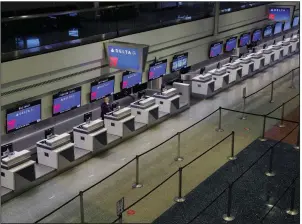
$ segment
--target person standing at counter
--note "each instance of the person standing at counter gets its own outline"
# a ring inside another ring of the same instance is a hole
[[[101,105],[101,117],[104,121],[104,115],[109,112],[112,111],[111,107],[109,103],[109,98],[107,97],[105,97],[103,103]]]

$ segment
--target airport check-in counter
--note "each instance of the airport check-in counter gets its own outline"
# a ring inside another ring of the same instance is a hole
[[[273,62],[275,61],[275,53],[271,47],[267,47],[269,48],[261,49],[260,51],[263,55],[265,59],[264,62],[264,66],[268,65]]]
[[[135,121],[138,122],[146,124],[150,124],[159,119],[159,106],[160,105],[156,104],[156,101],[154,97],[145,97],[141,99],[130,104],[131,109],[131,113],[134,117],[135,115]]]
[[[180,107],[180,96],[179,96],[176,88],[172,88],[167,90],[166,90],[161,93],[156,93],[152,96],[155,98],[156,104],[160,105],[159,106],[159,111],[160,111],[171,114],[175,113]]]
[[[291,48],[291,52],[293,52],[297,51],[297,50],[299,46],[299,40],[298,35],[293,35],[293,36],[290,40]]]
[[[192,94],[195,95],[200,95],[204,97],[211,95],[214,91],[215,87],[215,80],[213,80],[212,75],[213,74],[207,73],[206,74],[202,74],[194,77],[192,80]]]
[[[208,72],[208,73],[212,74],[212,77],[215,82],[214,89],[214,91],[218,90],[222,88],[225,88],[229,83],[229,73],[226,68],[227,67],[222,67],[218,69],[214,69]]]
[[[291,45],[290,38],[287,38],[283,41],[281,41],[277,43],[277,45],[281,45],[283,49],[283,57],[284,57],[291,53]]]
[[[229,83],[232,83],[241,79],[242,77],[242,67],[240,65],[239,61],[233,61],[235,62],[225,64],[223,67],[226,67],[226,69],[229,74]]]
[[[73,128],[74,141],[75,147],[81,148],[89,151],[93,151],[97,149],[99,149],[107,145],[107,130],[104,126],[104,121],[101,119],[97,119],[95,120],[86,122],[79,125]]]
[[[254,61],[250,58],[252,57],[242,57],[244,58],[240,58],[236,60],[235,61],[235,62],[239,62],[241,67],[242,67],[242,77],[246,76],[250,74],[254,71]]]
[[[74,143],[71,142],[71,138],[70,134],[66,133],[65,133],[58,135],[54,135],[48,139],[44,139],[38,142],[37,143],[37,151],[38,163],[47,166],[51,167],[55,169],[59,169],[63,168],[75,160],[74,147]]]
[[[18,190],[18,186],[19,187],[25,186],[36,179],[35,168],[35,161],[31,160],[31,154],[29,150],[24,150],[20,151],[15,151],[14,153],[2,158],[1,163],[1,186],[5,187],[12,190]]]
[[[122,137],[127,135],[134,131],[135,130],[135,126],[134,121],[135,117],[131,114],[131,108],[129,107],[124,107],[126,108],[119,109],[109,113],[105,114],[104,119],[105,126],[107,129],[107,133],[118,136]]]

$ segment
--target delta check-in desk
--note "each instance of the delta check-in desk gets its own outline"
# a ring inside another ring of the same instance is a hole
[[[229,73],[229,83],[232,83],[238,81],[242,78],[242,69],[243,71],[242,65],[241,67],[239,61],[233,61],[235,62],[225,64],[225,65],[222,66],[225,67],[227,72]]]
[[[108,133],[114,135],[122,137],[126,136],[135,131],[135,124],[134,122],[135,116],[131,115],[131,108],[129,107],[124,107],[126,108],[119,109],[109,113],[105,114],[104,119],[105,126],[107,130]]]
[[[104,126],[104,121],[101,119],[96,119],[96,120],[83,123],[73,128],[74,141],[75,147],[76,147],[90,151],[95,151],[93,150],[104,148],[107,144],[107,130]]]
[[[177,112],[180,108],[180,97],[176,88],[172,88],[159,93],[155,93],[153,96],[155,99],[156,104],[159,105],[159,111],[170,114],[173,114]]]
[[[18,190],[20,187],[28,185],[28,184],[36,179],[35,168],[35,161],[31,160],[31,155],[30,151],[26,150],[21,150],[23,151],[17,151],[10,155],[9,155],[1,160],[1,186],[5,187],[12,190]]]
[[[229,71],[228,73],[226,67],[220,67],[222,68],[210,70],[208,73],[212,74],[212,77],[215,82],[214,89],[214,91],[224,88],[229,84]]]
[[[159,106],[160,105],[156,104],[156,101],[154,97],[145,97],[141,99],[130,104],[131,109],[131,113],[134,117],[135,115],[135,122],[139,122],[145,124],[150,124],[155,122],[159,117]]]
[[[74,143],[71,142],[71,138],[70,134],[66,133],[64,133],[60,135],[55,135],[48,139],[44,139],[38,142],[37,143],[37,153],[38,163],[56,169],[62,169],[75,160],[74,147]]]

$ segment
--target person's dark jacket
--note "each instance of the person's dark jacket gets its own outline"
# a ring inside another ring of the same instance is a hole
[[[101,117],[104,121],[104,115],[109,112],[111,111],[111,109],[110,105],[104,102],[101,104]]]

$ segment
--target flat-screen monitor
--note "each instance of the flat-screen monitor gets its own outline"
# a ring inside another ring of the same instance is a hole
[[[239,47],[242,47],[247,45],[250,44],[251,38],[251,37],[250,33],[244,33],[246,34],[242,34],[240,37],[239,42]]]
[[[261,40],[262,34],[262,33],[261,29],[258,29],[254,31],[252,35],[252,42],[256,42]]]
[[[37,123],[41,121],[41,100],[37,100],[35,101],[12,109],[8,109],[6,112],[6,133],[9,133],[28,126]]]
[[[136,93],[147,89],[148,83],[147,82],[139,85],[134,86],[133,89],[133,93]]]
[[[58,94],[53,95],[53,116],[56,115],[62,114],[63,113],[80,107],[81,105],[81,87],[78,87],[73,89],[62,92],[56,93]]]
[[[293,18],[292,28],[293,27],[298,26],[299,22],[299,16],[297,16]]]
[[[273,32],[273,27],[270,25],[269,25],[265,27],[263,31],[263,35],[265,39],[266,38],[272,36]]]
[[[282,32],[282,28],[283,24],[282,22],[278,22],[275,24],[274,31],[274,35],[278,34]]]
[[[109,62],[109,67],[124,70],[135,72],[141,72],[141,74],[144,70],[147,57],[148,53],[149,46],[145,45],[135,44],[126,43],[122,42],[107,42],[106,45],[106,50]]]
[[[270,20],[279,21],[290,21],[291,17],[291,8],[289,7],[281,7],[271,6],[273,7],[269,7],[269,18]]]
[[[142,80],[142,73],[138,72],[128,72],[128,71],[124,73],[122,79],[122,89],[128,89],[136,85],[137,85],[141,84]]]
[[[287,21],[289,22],[285,22],[283,29],[283,31],[287,31],[287,30],[291,29],[291,21]]]
[[[175,55],[172,60],[171,67],[171,72],[179,71],[181,69],[187,67],[188,57],[188,53],[186,53],[179,55]]]
[[[237,37],[231,37],[233,38],[228,38],[230,39],[226,40],[225,47],[225,52],[229,52],[236,48],[237,44]]]
[[[209,58],[213,58],[219,56],[221,53],[222,55],[223,49],[223,41],[222,41],[215,43],[211,44],[210,48],[209,57]]]
[[[166,74],[167,63],[167,59],[157,62],[151,64],[149,69],[148,78],[149,82],[151,80],[154,80],[163,76]]]
[[[92,83],[91,84],[90,103],[103,98],[113,94],[114,92],[114,84],[115,86],[114,79],[115,81],[114,76],[104,79],[100,80],[99,80]]]

